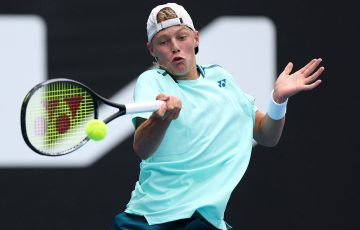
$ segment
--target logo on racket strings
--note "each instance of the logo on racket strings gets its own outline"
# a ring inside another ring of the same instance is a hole
[[[58,142],[68,142],[80,138],[84,138],[84,127],[87,121],[94,117],[94,103],[92,98],[86,90],[67,83],[58,83],[53,85],[49,85],[39,92],[40,99],[33,105],[35,106],[29,106],[32,108],[30,117],[34,117],[33,124],[34,124],[33,129],[34,141],[38,139],[36,136],[42,139],[44,145],[49,147]]]
[[[70,97],[64,98],[62,103],[60,99],[54,99],[46,101],[43,102],[43,106],[47,109],[48,119],[49,123],[53,125],[57,133],[60,134],[66,133],[71,127],[73,122],[71,121],[76,122],[76,115],[82,101],[83,101],[83,97],[81,96],[76,96],[74,97]],[[61,104],[65,102],[65,107]],[[69,110],[70,114],[66,111],[66,110]],[[59,110],[57,109],[60,108]]]

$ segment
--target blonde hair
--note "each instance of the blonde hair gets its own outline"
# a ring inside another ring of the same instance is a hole
[[[178,17],[174,10],[169,7],[165,7],[159,11],[157,15],[157,23],[171,19],[176,18]]]

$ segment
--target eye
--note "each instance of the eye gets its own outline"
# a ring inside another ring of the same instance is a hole
[[[178,39],[184,41],[182,40],[187,40],[185,39],[189,36],[187,35],[180,35],[178,38]]]
[[[168,39],[161,39],[163,40],[159,40],[158,43],[160,45],[166,45],[168,41]]]

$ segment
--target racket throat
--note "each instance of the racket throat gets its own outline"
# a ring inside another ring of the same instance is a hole
[[[126,109],[125,105],[120,105],[116,106],[119,108],[119,111],[115,113],[103,120],[106,124],[119,117],[126,114]]]

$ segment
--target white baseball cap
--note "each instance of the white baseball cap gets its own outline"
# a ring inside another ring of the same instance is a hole
[[[151,12],[148,19],[147,24],[147,32],[148,42],[150,42],[155,35],[160,31],[166,28],[177,25],[185,25],[192,29],[193,31],[197,31],[195,29],[191,18],[187,11],[184,8],[184,7],[175,3],[166,3],[168,4],[159,5],[154,8]],[[157,15],[159,11],[166,7],[173,9],[177,16],[177,18],[170,19],[159,23],[157,21]]]

